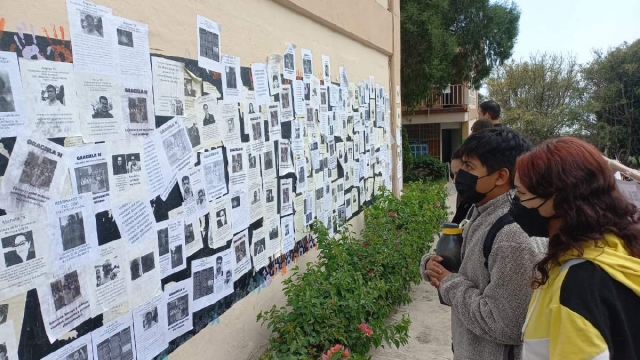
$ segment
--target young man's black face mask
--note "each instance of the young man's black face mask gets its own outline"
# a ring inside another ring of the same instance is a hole
[[[528,208],[521,204],[524,201],[528,201],[539,198],[538,197],[534,197],[524,200],[520,200],[516,195],[512,201],[512,205],[509,212],[513,218],[529,237],[543,237],[547,238],[549,235],[548,228],[549,220],[550,218],[542,216],[539,211],[539,208],[545,204],[549,199],[546,200],[538,206],[533,208]]]
[[[486,193],[481,193],[476,190],[476,185],[479,179],[481,179],[490,176],[491,174],[479,177],[468,172],[460,168],[456,177],[455,184],[456,190],[458,194],[459,194],[463,201],[471,203],[476,204],[480,202],[485,198],[487,194],[494,190],[497,186],[496,184],[491,190]]]

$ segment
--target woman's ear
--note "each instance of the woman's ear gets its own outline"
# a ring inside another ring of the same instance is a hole
[[[498,170],[498,176],[496,180],[496,185],[498,186],[502,186],[506,184],[507,184],[511,187],[510,171],[505,168],[501,168],[503,169]]]

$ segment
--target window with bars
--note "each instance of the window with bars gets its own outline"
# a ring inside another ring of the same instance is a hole
[[[430,155],[439,159],[440,157],[440,124],[417,124],[415,125],[405,125],[412,154],[415,156],[424,155]]]

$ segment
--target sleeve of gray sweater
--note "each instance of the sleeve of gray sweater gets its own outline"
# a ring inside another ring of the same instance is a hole
[[[443,279],[440,289],[443,300],[452,306],[452,311],[456,311],[458,316],[468,329],[477,335],[495,342],[510,345],[517,345],[521,343],[521,333],[523,324],[532,292],[531,283],[533,267],[540,258],[540,253],[529,239],[505,239],[498,241],[500,236],[509,236],[510,231],[501,231],[497,236],[489,260],[490,283],[482,292],[473,283],[460,274],[452,274]]]

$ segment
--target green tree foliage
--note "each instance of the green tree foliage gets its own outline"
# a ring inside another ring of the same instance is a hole
[[[513,61],[497,68],[487,81],[488,96],[502,105],[502,121],[526,135],[532,142],[537,143],[564,134],[573,134],[580,130],[589,117],[585,107],[585,87],[580,75],[580,66],[574,57],[560,54],[540,54],[531,56],[529,60],[517,62]]]
[[[626,43],[607,52],[598,51],[594,52],[594,60],[584,68],[583,75],[588,89],[589,105],[595,116],[595,121],[586,124],[584,131],[585,137],[609,156],[617,159],[629,165],[637,166],[640,153],[640,39],[630,44]]]
[[[402,126],[402,148],[403,156],[402,160],[403,168],[403,176],[406,176],[413,167],[414,158],[411,152],[406,126]]]
[[[502,64],[511,56],[517,35],[520,12],[514,3],[492,2],[485,0],[401,0],[402,93],[404,105],[411,108],[425,100],[434,89],[443,88],[447,85],[467,82],[477,88],[490,73],[494,67]]]

